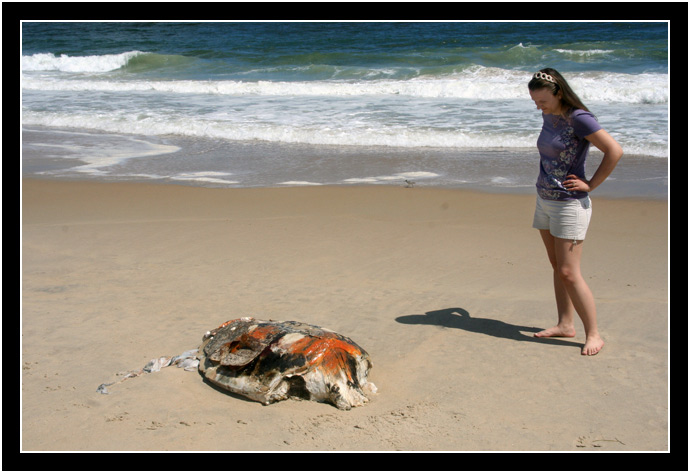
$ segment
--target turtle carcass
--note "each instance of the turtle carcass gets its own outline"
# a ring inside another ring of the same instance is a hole
[[[343,410],[363,405],[376,390],[375,386],[366,379],[373,365],[367,352],[349,338],[322,327],[294,321],[268,321],[245,317],[226,322],[214,330],[207,332],[197,354],[201,374],[210,382],[224,389],[267,405],[290,397],[330,403]]]

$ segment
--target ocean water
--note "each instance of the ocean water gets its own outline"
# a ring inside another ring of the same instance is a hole
[[[668,26],[665,22],[635,23],[577,22],[573,23],[477,22],[420,23],[220,22],[127,23],[123,22],[26,22],[22,24],[21,79],[22,175],[49,178],[128,180],[210,186],[245,187],[300,185],[403,185],[406,178],[419,186],[472,187],[511,192],[533,192],[538,166],[536,143],[542,118],[531,100],[526,86],[533,72],[546,66],[560,71],[607,131],[621,143],[627,156],[601,190],[614,195],[666,197],[668,184],[669,115]],[[594,148],[590,153],[589,176],[602,156]]]

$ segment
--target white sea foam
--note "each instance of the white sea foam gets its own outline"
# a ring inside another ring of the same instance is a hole
[[[119,69],[124,66],[133,58],[145,53],[138,51],[131,51],[118,54],[111,54],[92,56],[69,56],[63,54],[59,56],[49,53],[39,53],[22,57],[22,71],[57,71],[75,73],[98,73],[107,72]]]
[[[234,184],[239,184],[241,181],[222,179],[202,176],[194,177],[175,176],[171,176],[170,179],[180,181],[188,181],[204,183],[217,184],[229,185]]]
[[[206,171],[199,171],[197,172],[189,172],[178,174],[179,177],[187,178],[208,177],[214,177],[229,176],[233,174],[228,172]]]
[[[495,176],[489,179],[490,184],[493,185],[503,187],[532,187],[533,183],[526,184],[513,177]]]
[[[267,96],[290,97],[324,96],[331,97],[403,96],[426,98],[450,98],[492,100],[524,99],[527,95],[526,86],[531,77],[529,73],[494,68],[476,67],[451,76],[425,77],[401,80],[341,81],[330,80],[305,82],[263,81],[249,82],[230,80],[225,81],[211,80],[178,80],[172,81],[150,80],[116,80],[31,76],[23,74],[21,83],[23,90],[126,92],[159,92],[175,94],[191,94],[233,96]],[[583,100],[611,103],[668,103],[670,88],[667,74],[641,74],[591,73],[574,73],[569,76],[569,82]],[[103,58],[100,62],[81,64],[77,61],[72,65],[70,60],[59,70],[64,71],[71,67],[82,72],[103,72],[125,60],[122,54],[109,58]]]
[[[280,185],[301,186],[320,186],[324,184],[320,183],[307,181],[283,181],[285,182],[281,182],[277,183]]]
[[[94,175],[100,175],[105,173],[105,169],[124,162],[132,158],[144,158],[177,152],[180,148],[176,146],[156,143],[124,135],[105,135],[76,132],[55,131],[51,133],[66,135],[65,142],[52,141],[48,143],[32,142],[28,146],[41,149],[40,155],[47,157],[64,157],[81,161],[85,163],[74,168],[76,172]]]
[[[584,57],[587,57],[599,55],[604,55],[614,53],[614,50],[606,49],[607,50],[597,49],[583,50],[561,49],[554,49],[554,51],[559,52],[565,54]]]
[[[481,122],[467,129],[445,129],[400,127],[382,125],[377,129],[370,126],[346,123],[335,128],[329,122],[301,123],[247,123],[194,121],[188,117],[172,118],[164,116],[147,116],[144,120],[134,115],[112,116],[77,115],[46,112],[24,112],[23,125],[95,129],[110,133],[148,135],[174,135],[199,138],[223,139],[235,141],[255,141],[298,144],[348,146],[395,147],[404,148],[466,148],[489,149],[533,148],[537,138],[540,123],[533,123],[531,127],[525,126],[523,130],[504,128],[496,130],[485,129]],[[652,137],[640,142],[635,133],[628,138],[620,133],[614,133],[628,153],[664,157],[668,156],[668,144],[662,137]],[[172,149],[163,152],[176,151]],[[289,114],[285,118],[294,116]]]
[[[471,147],[484,148],[513,147],[531,147],[537,136],[521,135],[517,133],[495,134],[488,134],[479,130],[475,132],[465,132],[453,130],[416,130],[405,128],[383,127],[376,129],[366,126],[349,128],[345,133],[342,128],[334,129],[327,123],[304,126],[285,124],[263,124],[249,123],[240,125],[231,123],[192,121],[188,118],[173,119],[164,116],[158,117],[151,116],[142,121],[135,116],[106,116],[78,115],[47,112],[24,112],[23,124],[54,127],[71,127],[96,129],[113,133],[125,133],[155,135],[176,135],[209,138],[216,138],[240,141],[257,141],[327,145],[386,146],[405,147]]]
[[[182,181],[193,181],[220,184],[236,184],[240,181],[226,179],[227,176],[231,176],[233,174],[228,172],[206,171],[199,171],[195,172],[190,172],[180,173],[170,177],[170,179]]]
[[[347,178],[342,181],[343,183],[352,184],[375,184],[388,183],[396,181],[404,182],[405,180],[416,179],[430,179],[441,176],[437,173],[425,171],[411,171],[409,172],[405,172],[388,175],[376,176]]]

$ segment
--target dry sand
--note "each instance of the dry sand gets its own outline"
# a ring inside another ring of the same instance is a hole
[[[484,194],[460,190],[392,187],[327,187],[260,189],[207,189],[181,186],[23,180],[22,233],[22,451],[665,451],[669,449],[668,308],[668,243],[667,202],[593,199],[594,214],[584,251],[583,272],[597,299],[600,329],[607,346],[594,358],[579,355],[585,337],[580,323],[575,339],[541,340],[531,335],[555,322],[551,271],[537,231],[531,228],[534,196]],[[266,406],[226,394],[203,382],[198,374],[171,367],[111,386],[109,396],[95,392],[98,386],[161,355],[174,355],[198,346],[205,331],[239,316],[301,321],[326,326],[352,338],[370,353],[374,366],[369,376],[380,391],[367,405],[343,412],[328,404],[289,400]]]

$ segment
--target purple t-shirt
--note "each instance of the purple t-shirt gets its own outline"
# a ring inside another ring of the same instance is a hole
[[[585,164],[589,148],[589,142],[584,137],[602,129],[592,113],[579,109],[573,111],[567,119],[555,115],[543,114],[543,126],[537,142],[537,146],[540,156],[540,173],[536,184],[538,196],[548,200],[564,200],[579,199],[587,196],[588,192],[574,191],[569,191],[564,188],[562,183],[570,173],[585,179]]]

